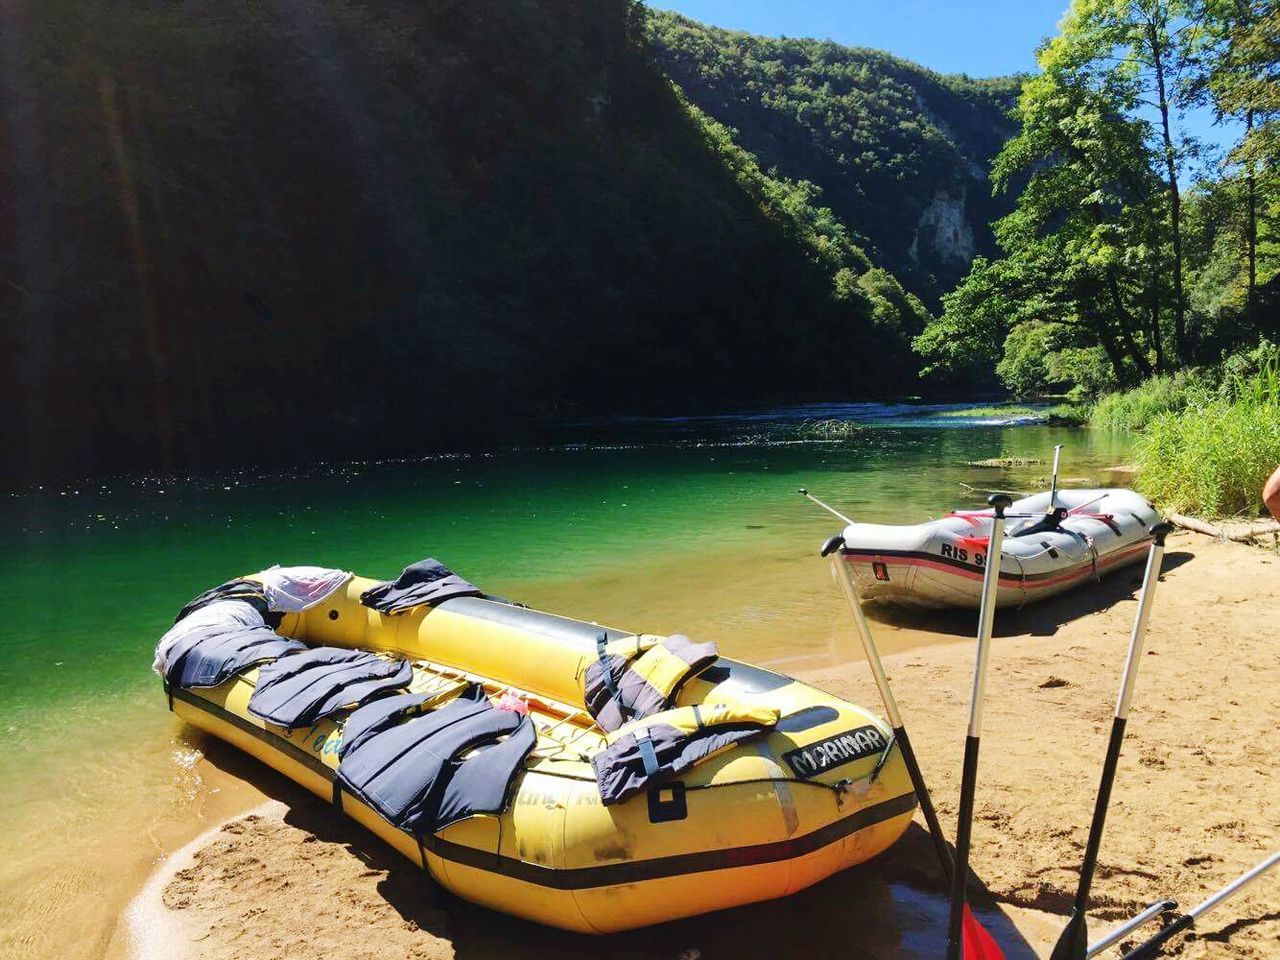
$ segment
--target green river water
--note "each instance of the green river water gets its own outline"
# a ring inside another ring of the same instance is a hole
[[[1031,489],[1047,469],[995,470],[966,466],[964,462],[998,456],[1047,457],[1054,443],[1068,443],[1063,474],[1072,482],[1107,483],[1106,467],[1124,462],[1124,440],[1097,432],[940,417],[940,408],[864,405],[776,410],[754,415],[567,425],[544,447],[414,461],[335,465],[266,474],[249,471],[186,479],[111,479],[12,493],[0,505],[0,723],[6,741],[0,759],[6,814],[0,829],[0,956],[99,956],[112,942],[121,900],[162,854],[209,823],[258,799],[251,789],[201,759],[209,745],[171,719],[150,666],[152,645],[185,599],[224,579],[273,564],[315,563],[387,578],[423,556],[436,556],[486,589],[555,612],[638,630],[684,633],[718,642],[725,653],[789,671],[850,658],[838,602],[815,548],[840,525],[795,495],[802,484],[863,520],[907,523],[981,500],[961,486]],[[794,428],[804,418],[856,416],[869,428],[844,442],[798,442]]]

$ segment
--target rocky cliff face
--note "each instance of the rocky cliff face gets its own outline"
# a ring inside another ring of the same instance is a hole
[[[973,224],[970,220],[966,205],[967,190],[962,187],[958,197],[942,189],[936,191],[931,202],[921,213],[908,253],[917,264],[921,263],[922,253],[925,258],[949,267],[967,268],[978,251]]]

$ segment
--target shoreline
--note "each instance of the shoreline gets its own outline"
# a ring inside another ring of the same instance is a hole
[[[606,938],[576,937],[493,914],[426,888],[419,872],[359,829],[334,830],[315,799],[301,793],[230,818],[168,857],[135,898],[128,913],[160,928],[201,937],[201,957],[265,959],[289,945],[288,956],[362,955],[371,940],[422,959],[503,954],[516,942],[566,954],[659,957],[734,943],[738,955],[761,955],[787,948],[773,931],[810,923],[814,951],[842,943],[862,957],[936,956],[946,900],[924,831],[916,827],[884,856],[789,898]],[[1280,785],[1266,760],[1280,750],[1274,718],[1280,705],[1280,667],[1268,618],[1280,613],[1280,556],[1181,532],[1171,538],[1104,842],[1089,920],[1095,936],[1157,898],[1170,897],[1190,906],[1280,845],[1273,807]],[[1139,566],[1103,581],[1111,601],[1069,620],[1049,602],[997,618],[978,791],[972,866],[999,914],[983,913],[1013,956],[1034,957],[1052,944],[1072,894],[1133,609]],[[972,650],[947,630],[930,643],[884,657],[944,826],[952,826]],[[1263,958],[1280,935],[1280,889],[1270,877],[1200,923],[1200,932],[1175,944],[1169,956]],[[861,661],[806,670],[797,678],[879,711],[874,687]],[[335,917],[299,940],[287,935],[298,903],[325,895]],[[878,636],[915,628],[872,622]],[[865,914],[879,918],[855,930],[847,919]],[[125,943],[122,955],[149,958]]]

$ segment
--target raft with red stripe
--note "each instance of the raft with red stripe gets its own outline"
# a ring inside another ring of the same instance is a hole
[[[1017,607],[1093,582],[1116,570],[1143,559],[1150,540],[1148,528],[1160,519],[1156,509],[1132,489],[1094,489],[1057,490],[1052,503],[1060,520],[1045,522],[1052,510],[1048,491],[1015,501],[1008,514],[1021,515],[1007,524],[997,601],[1001,607]],[[914,525],[851,524],[844,530],[841,552],[860,598],[898,605],[929,608],[978,607],[992,517],[990,510],[961,510],[938,519]]]

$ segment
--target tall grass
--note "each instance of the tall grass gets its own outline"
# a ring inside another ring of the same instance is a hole
[[[1153,377],[1132,390],[1105,395],[1094,402],[1089,419],[1089,425],[1094,428],[1114,430],[1142,431],[1159,416],[1184,409],[1197,397],[1205,393],[1210,387],[1204,375],[1196,371],[1179,371],[1178,373]]]
[[[1159,413],[1148,424],[1137,446],[1138,486],[1143,493],[1164,507],[1209,517],[1258,514],[1261,504],[1261,490],[1269,474],[1280,464],[1280,356],[1274,351],[1262,357],[1255,370],[1227,368],[1219,390],[1197,394],[1182,411]]]

